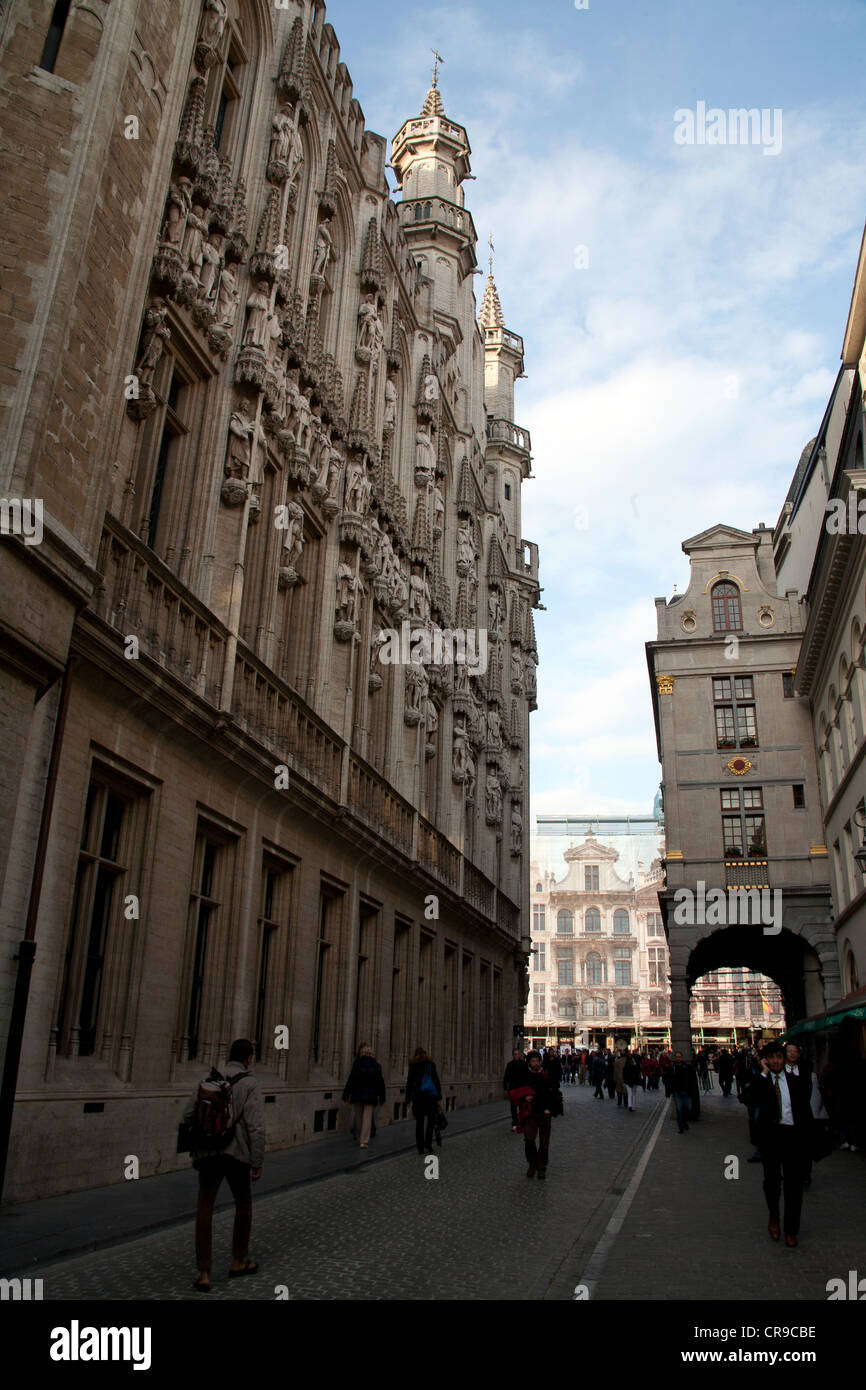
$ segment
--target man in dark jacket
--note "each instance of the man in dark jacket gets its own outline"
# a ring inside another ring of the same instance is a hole
[[[733,1060],[727,1049],[722,1049],[719,1054],[717,1068],[721,1090],[724,1097],[730,1097],[734,1070]]]
[[[756,1111],[756,1127],[764,1174],[763,1188],[769,1212],[768,1232],[775,1241],[780,1238],[780,1199],[784,1183],[784,1225],[785,1243],[790,1248],[797,1247],[805,1176],[811,1147],[813,1118],[811,1106],[811,1086],[809,1080],[786,1070],[784,1047],[779,1043],[770,1043],[763,1052],[766,1074],[755,1078],[747,1092],[746,1103]]]
[[[505,1092],[509,1093],[513,1090],[525,1084],[525,1079],[528,1069],[527,1063],[518,1049],[513,1049],[512,1058],[506,1065],[503,1084]],[[513,1133],[517,1130],[518,1118],[518,1110],[514,1102],[509,1099],[511,1116],[511,1129]]]
[[[673,1065],[670,1069],[668,1082],[675,1107],[679,1134],[684,1133],[688,1128],[688,1120],[698,1118],[700,1105],[697,1077],[694,1066],[686,1064],[682,1052],[677,1051],[674,1055]]]
[[[590,1082],[595,1086],[594,1097],[604,1100],[605,1061],[604,1057],[599,1050],[592,1054],[590,1065]]]

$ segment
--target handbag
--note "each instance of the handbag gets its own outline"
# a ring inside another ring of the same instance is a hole
[[[448,1120],[440,1105],[434,1122],[434,1126],[437,1131],[442,1131],[448,1128]]]
[[[432,1079],[431,1070],[431,1064],[427,1063],[425,1073],[421,1080],[419,1087],[419,1093],[427,1096],[434,1097],[438,1100],[439,1093]]]

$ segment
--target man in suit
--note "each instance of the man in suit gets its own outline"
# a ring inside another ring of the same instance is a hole
[[[810,1153],[813,1118],[810,1101],[810,1085],[808,1079],[787,1070],[785,1048],[779,1043],[770,1043],[764,1050],[762,1059],[763,1075],[755,1078],[747,1092],[746,1102],[756,1113],[755,1125],[764,1173],[763,1188],[769,1212],[768,1232],[775,1241],[780,1238],[780,1198],[784,1184],[784,1230],[786,1247],[797,1247],[804,1185]]]

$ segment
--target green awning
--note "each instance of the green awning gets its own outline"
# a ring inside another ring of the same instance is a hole
[[[852,1018],[866,1023],[866,1003],[854,1002],[848,1004],[843,1000],[833,1009],[824,1014],[800,1021],[790,1028],[786,1030],[785,1037],[791,1037],[802,1034],[817,1032],[838,1025],[846,1018]]]

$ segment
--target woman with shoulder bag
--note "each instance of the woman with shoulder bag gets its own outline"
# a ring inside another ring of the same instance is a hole
[[[359,1046],[342,1098],[344,1104],[353,1104],[360,1148],[366,1149],[369,1144],[375,1107],[384,1103],[386,1098],[386,1090],[381,1065],[376,1061],[371,1047],[366,1043]]]
[[[434,1061],[423,1047],[418,1047],[410,1063],[406,1086],[406,1100],[411,1103],[416,1123],[416,1146],[419,1154],[433,1153],[433,1135],[442,1095],[441,1087]]]

